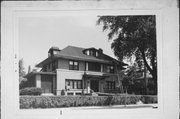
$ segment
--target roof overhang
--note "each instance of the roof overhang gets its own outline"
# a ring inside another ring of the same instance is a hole
[[[82,76],[86,79],[96,78],[97,79],[103,79],[109,77],[109,75],[95,75],[89,74],[85,74]]]
[[[96,59],[86,58],[75,56],[61,55],[55,55],[51,56],[47,58],[35,66],[38,67],[43,67],[44,65],[49,63],[50,62],[51,62],[56,59],[66,59],[73,60],[84,61],[95,62],[109,64],[115,64],[121,66],[126,66],[128,65],[124,63],[117,60],[107,61],[109,60],[97,59],[99,58]],[[123,69],[125,69],[124,67]]]
[[[56,75],[56,73],[52,72],[31,72],[24,76],[26,78],[36,75],[40,75],[38,74],[43,75]]]
[[[52,57],[49,57],[44,60],[35,66],[38,67],[43,67],[44,65],[49,63],[58,58],[54,56],[50,56]]]

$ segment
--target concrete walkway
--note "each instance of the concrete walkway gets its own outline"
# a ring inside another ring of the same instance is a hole
[[[143,108],[148,108],[157,109],[158,107],[158,105],[156,104],[138,104],[140,105],[136,104],[131,104],[133,105],[117,105],[103,106],[89,106],[75,107],[71,107],[71,109],[76,109],[74,110],[79,109],[87,110],[90,109],[128,109]]]

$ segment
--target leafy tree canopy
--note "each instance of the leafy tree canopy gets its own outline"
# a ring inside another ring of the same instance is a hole
[[[23,59],[20,59],[19,62],[19,83],[22,83],[20,82],[24,80],[23,75],[24,77],[26,73],[24,67],[24,63]]]
[[[119,60],[123,60],[125,58],[129,58],[133,56],[137,57],[136,58],[136,61],[139,65],[140,67],[143,63],[144,64],[152,75],[154,80],[157,80],[157,73],[156,52],[156,27],[155,16],[151,15],[147,16],[100,16],[97,22],[98,25],[103,24],[103,31],[108,31],[108,39],[113,41],[112,42],[111,47],[113,49],[115,56],[117,56]]]

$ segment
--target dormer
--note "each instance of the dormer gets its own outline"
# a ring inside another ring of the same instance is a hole
[[[57,47],[51,47],[48,52],[48,57],[59,54],[61,50]]]
[[[99,50],[98,50],[94,48],[88,48],[84,50],[83,49],[83,53],[89,56],[91,56],[98,57],[102,55],[103,51],[103,50],[99,48]]]

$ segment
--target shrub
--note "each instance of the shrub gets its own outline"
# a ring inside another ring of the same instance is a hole
[[[28,87],[20,90],[20,95],[41,95],[42,93],[42,89],[40,88],[32,87]]]
[[[61,95],[65,95],[65,90],[61,90]]]
[[[117,105],[125,105],[126,102],[127,106],[129,104],[136,104],[140,99],[141,101],[142,99],[143,103],[157,103],[157,97],[155,96],[151,96],[133,95],[115,95],[113,96],[20,96],[20,108],[26,108],[24,109],[33,108],[57,108],[68,107],[87,106],[98,106]]]

